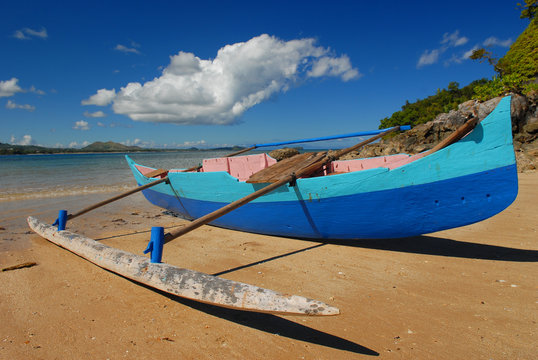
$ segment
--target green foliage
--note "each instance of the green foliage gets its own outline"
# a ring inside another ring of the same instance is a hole
[[[525,0],[525,6],[520,3],[517,4],[522,10],[520,17],[521,19],[526,18],[533,19],[535,18],[537,13],[538,13],[538,0]]]
[[[538,88],[538,84],[530,82],[528,78],[518,73],[514,73],[503,76],[505,77],[495,77],[490,81],[484,85],[478,86],[475,89],[477,99],[483,101],[512,92],[515,93],[527,94],[531,90]]]
[[[513,77],[509,75],[503,78],[499,77],[495,77],[490,81],[482,85],[477,86],[475,89],[476,99],[483,101],[502,95],[504,93],[508,92],[510,87],[514,87],[514,81],[510,79]],[[508,79],[511,81],[504,81]]]
[[[497,63],[497,59],[493,57],[492,53],[484,48],[480,48],[473,51],[469,58],[473,60],[477,60],[481,63],[487,60],[489,64],[495,66]]]
[[[534,19],[511,47],[507,54],[495,64],[495,70],[500,74],[487,83],[476,87],[476,98],[483,101],[511,92],[523,94],[527,94],[529,91],[538,87],[534,82],[538,73],[538,23]],[[487,51],[481,52],[477,50],[471,58],[477,60],[482,60],[488,57]],[[527,1],[527,4],[536,6],[536,0],[531,1]]]
[[[510,92],[526,94],[532,90],[538,91],[538,85],[536,81],[538,73],[538,21],[536,17],[538,10],[538,0],[526,0],[524,5],[517,3],[522,10],[520,18],[527,18],[531,20],[529,25],[512,45],[506,55],[498,61],[490,51],[483,48],[475,50],[469,58],[482,62],[486,61],[493,66],[498,75],[491,80],[482,79],[475,81],[460,90],[457,82],[450,83],[446,89],[438,90],[436,94],[425,99],[418,100],[414,103],[406,102],[401,111],[396,112],[390,117],[383,119],[379,128],[386,128],[398,125],[418,125],[433,120],[438,114],[457,109],[458,104],[471,99],[478,99],[484,101]]]
[[[48,148],[39,146],[31,145],[16,145],[10,144],[0,143],[0,155],[15,155],[38,154],[51,154],[59,152],[68,153],[75,152],[77,149],[62,149]]]
[[[538,91],[538,83],[530,82],[532,83],[528,83],[523,86],[523,90],[522,93],[524,94],[528,94],[532,91]]]
[[[534,19],[512,45],[506,55],[498,61],[499,74],[503,76],[508,74],[516,73],[524,77],[528,80],[534,79],[538,72],[538,22]]]
[[[402,110],[394,113],[391,117],[381,120],[380,129],[401,125],[410,125],[414,126],[420,124],[433,120],[438,114],[447,112],[457,109],[458,104],[472,99],[475,93],[475,88],[488,82],[486,79],[477,80],[466,86],[460,89],[458,82],[451,82],[446,89],[438,90],[436,95],[430,96],[425,99],[419,100],[413,103],[406,101],[406,105],[402,106]]]

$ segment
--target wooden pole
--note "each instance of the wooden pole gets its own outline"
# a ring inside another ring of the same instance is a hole
[[[123,198],[156,185],[167,181],[169,177],[164,177],[164,178],[157,180],[147,184],[128,191],[111,198],[95,204],[85,208],[73,214],[69,214],[67,217],[67,221],[73,219],[90,211],[105,205]]]
[[[166,243],[216,219],[230,212],[235,209],[244,205],[252,201],[293,180],[293,176],[291,175],[278,181],[242,198],[231,203],[221,208],[195,220],[184,227],[168,233],[164,235],[164,243]]]
[[[252,146],[247,148],[246,148],[230,154],[226,155],[226,157],[232,157],[243,153],[257,148],[257,146]]]
[[[67,217],[67,221],[73,219],[90,211],[98,208],[133,194],[154,186],[164,182],[169,181],[167,176],[160,179],[147,184],[128,191],[98,203],[94,204],[83,209],[73,214],[69,214]],[[251,150],[256,148],[256,145],[227,155],[224,157],[229,157],[237,155]],[[201,165],[197,165],[187,169],[181,170],[181,172],[186,172],[195,171],[201,168]]]
[[[447,137],[440,142],[434,147],[426,152],[424,156],[430,155],[431,154],[452,144],[453,143],[458,141],[471,131],[479,123],[479,118],[476,116],[467,121]]]
[[[366,140],[355,145],[341,150],[334,155],[334,158],[338,159],[340,157],[350,152],[358,149],[384,136],[389,133],[400,130],[400,126],[395,126],[395,127],[388,129],[385,131]]]
[[[294,173],[288,175],[274,183],[271,184],[229,204],[219,209],[197,219],[184,227],[168,233],[164,235],[164,243],[167,243],[177,238],[230,212],[270,192],[283,185],[293,181],[297,178],[311,174],[319,170],[333,158],[326,155],[324,157],[310,165],[302,168]],[[399,125],[351,147],[342,150],[337,153],[338,157],[348,153],[376,140],[381,137],[391,132],[399,130]]]

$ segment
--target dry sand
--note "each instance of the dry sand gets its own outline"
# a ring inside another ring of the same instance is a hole
[[[59,206],[75,211],[99,198],[93,197],[40,203],[29,202],[10,209],[4,202],[0,214],[0,268],[35,261],[37,266],[0,273],[0,359],[352,359],[377,357],[392,359],[535,359],[538,352],[538,172],[520,174],[520,191],[516,202],[502,213],[489,220],[470,226],[408,239],[323,243],[242,233],[205,226],[166,246],[163,261],[176,265],[280,291],[322,300],[340,308],[341,315],[333,317],[278,316],[243,312],[204,305],[163,294],[108,272],[50,243],[29,231],[23,219],[30,214],[51,222]],[[138,194],[130,199],[93,212],[69,223],[70,229],[119,248],[141,254],[148,240],[150,226],[172,227],[185,222],[145,203]]]

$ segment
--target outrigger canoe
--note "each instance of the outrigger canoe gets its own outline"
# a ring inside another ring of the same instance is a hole
[[[140,165],[126,157],[140,187],[68,215],[66,210],[60,210],[56,228],[31,217],[27,218],[30,228],[46,239],[106,269],[154,288],[189,299],[214,305],[249,311],[309,315],[337,315],[339,310],[323,302],[299,296],[286,294],[162,263],[160,258],[163,244],[207,223],[225,228],[271,235],[318,239],[394,238],[418,235],[461,226],[480,221],[499,213],[514,201],[518,191],[516,166],[511,133],[510,97],[502,99],[493,112],[480,122],[474,117],[432,149],[413,156],[404,154],[346,161],[336,160],[340,155],[359,148],[389,132],[403,130],[399,126],[380,132],[375,136],[347,149],[340,150],[334,158],[325,153],[305,153],[277,162],[266,154],[234,156],[204,160],[201,165],[189,169],[163,170]],[[108,246],[65,229],[66,222],[97,208],[130,195],[141,190],[149,202],[194,220],[190,224],[164,235],[163,228],[154,227],[149,245],[145,252],[151,251],[151,259]]]
[[[363,159],[330,161],[319,172],[297,178],[211,221],[211,225],[241,231],[278,236],[312,239],[368,239],[409,237],[462,226],[482,221],[502,211],[515,200],[518,190],[517,171],[512,139],[510,97],[504,97],[492,112],[460,140],[435,152],[429,151],[414,155],[402,154]],[[266,154],[205,159],[199,168],[162,171],[137,163],[125,156],[139,186],[150,186],[142,192],[151,203],[190,219],[199,219],[257,191],[279,180],[279,175],[319,158],[318,154],[303,154],[278,163]],[[166,180],[153,186],[159,179]]]

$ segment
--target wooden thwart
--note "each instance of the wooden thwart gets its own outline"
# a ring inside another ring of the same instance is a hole
[[[168,174],[168,170],[164,169],[157,169],[143,175],[147,177],[148,178],[153,178],[166,176]]]
[[[284,159],[252,175],[246,182],[249,183],[273,183],[280,180],[284,177],[286,177],[295,172],[320,160],[325,156],[326,152],[321,152],[317,153],[305,153],[296,155],[290,158]]]

